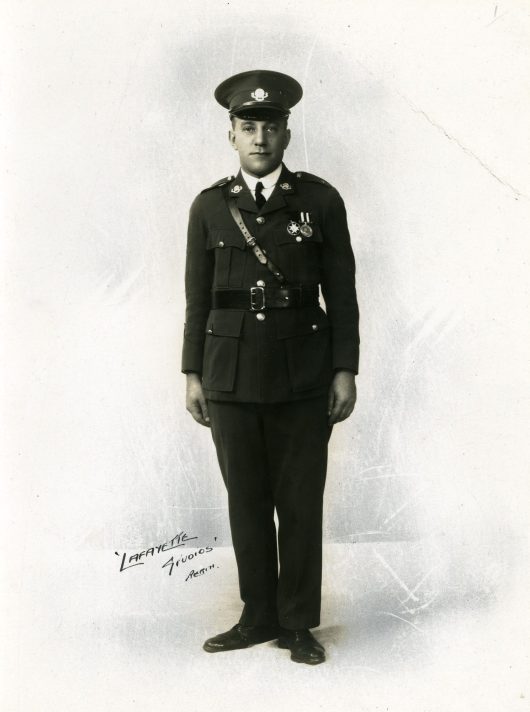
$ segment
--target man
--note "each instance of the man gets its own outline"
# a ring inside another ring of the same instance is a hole
[[[291,660],[315,665],[325,660],[325,650],[309,630],[320,625],[323,492],[326,474],[328,441],[334,424],[350,416],[355,404],[359,345],[355,269],[343,201],[337,191],[324,180],[305,172],[291,173],[281,161],[291,138],[286,118],[303,93],[297,81],[281,73],[259,70],[241,73],[224,81],[215,91],[216,100],[230,112],[229,142],[239,154],[240,172],[205,189],[192,204],[189,221],[186,272],[187,305],[182,369],[187,375],[187,408],[198,423],[210,426],[228,496],[230,523],[244,609],[236,626],[204,642],[207,652],[233,650],[272,640],[291,651]],[[319,284],[327,310],[319,307]],[[274,513],[276,509],[279,526],[277,542]]]

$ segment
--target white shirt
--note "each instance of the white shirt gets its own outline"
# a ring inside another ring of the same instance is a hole
[[[251,192],[252,196],[255,201],[255,191],[256,185],[259,181],[263,184],[264,188],[262,192],[263,196],[266,200],[270,197],[279,178],[282,170],[282,163],[271,173],[263,177],[259,178],[249,175],[242,168],[241,170],[242,176]]]

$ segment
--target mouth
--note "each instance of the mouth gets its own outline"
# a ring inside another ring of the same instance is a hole
[[[250,155],[267,156],[271,154],[268,152],[252,152]]]

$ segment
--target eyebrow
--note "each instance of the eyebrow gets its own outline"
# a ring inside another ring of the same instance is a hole
[[[255,126],[258,122],[258,120],[245,119],[243,120],[242,121],[242,126],[250,125]],[[265,127],[274,126],[279,126],[279,122],[274,120],[268,120],[263,122],[265,126]]]

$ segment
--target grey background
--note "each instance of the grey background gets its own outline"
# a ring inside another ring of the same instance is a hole
[[[167,679],[154,675],[132,696],[134,673],[123,660],[157,671],[152,650],[163,650],[170,675],[173,654],[191,655],[220,617],[199,628],[214,606],[228,605],[230,626],[238,614],[225,496],[209,432],[195,424],[185,410],[180,355],[184,305],[183,269],[188,208],[198,190],[238,169],[227,139],[228,119],[211,94],[225,76],[257,66],[293,74],[306,92],[290,121],[293,137],[284,160],[290,169],[310,170],[333,183],[345,199],[358,271],[362,350],[355,415],[333,432],[325,509],[325,611],[337,611],[337,626],[351,609],[364,636],[357,672],[378,662],[387,670],[382,690],[347,679],[338,655],[311,678],[321,692],[309,701],[318,710],[332,690],[335,709],[347,709],[350,685],[356,684],[360,709],[423,710],[526,710],[521,666],[526,662],[528,471],[528,347],[529,103],[526,82],[529,66],[529,10],[526,2],[353,2],[258,4],[236,2],[83,2],[7,3],[3,43],[2,131],[4,386],[3,393],[6,549],[6,710],[138,709],[162,710],[172,699]],[[168,540],[182,529],[217,548],[223,571],[191,584],[169,578],[156,565],[118,574],[115,551],[138,551]],[[238,706],[243,698],[218,697],[215,681],[204,688],[200,680],[222,663],[202,655],[179,678],[179,697],[192,709],[204,709],[215,700]],[[391,646],[374,622],[382,614],[401,618],[403,628],[428,626],[430,633],[420,646],[400,633]],[[428,659],[440,677],[433,686],[418,672]],[[257,666],[241,689],[259,687],[262,673]],[[174,649],[169,630],[189,631]],[[409,608],[389,606],[400,589]],[[279,674],[308,675],[285,664]],[[58,673],[66,680],[59,693],[53,681]],[[180,604],[187,621],[171,619]],[[354,649],[356,637],[344,637],[344,647]],[[393,690],[410,684],[408,697]],[[158,625],[167,615],[172,628]]]

